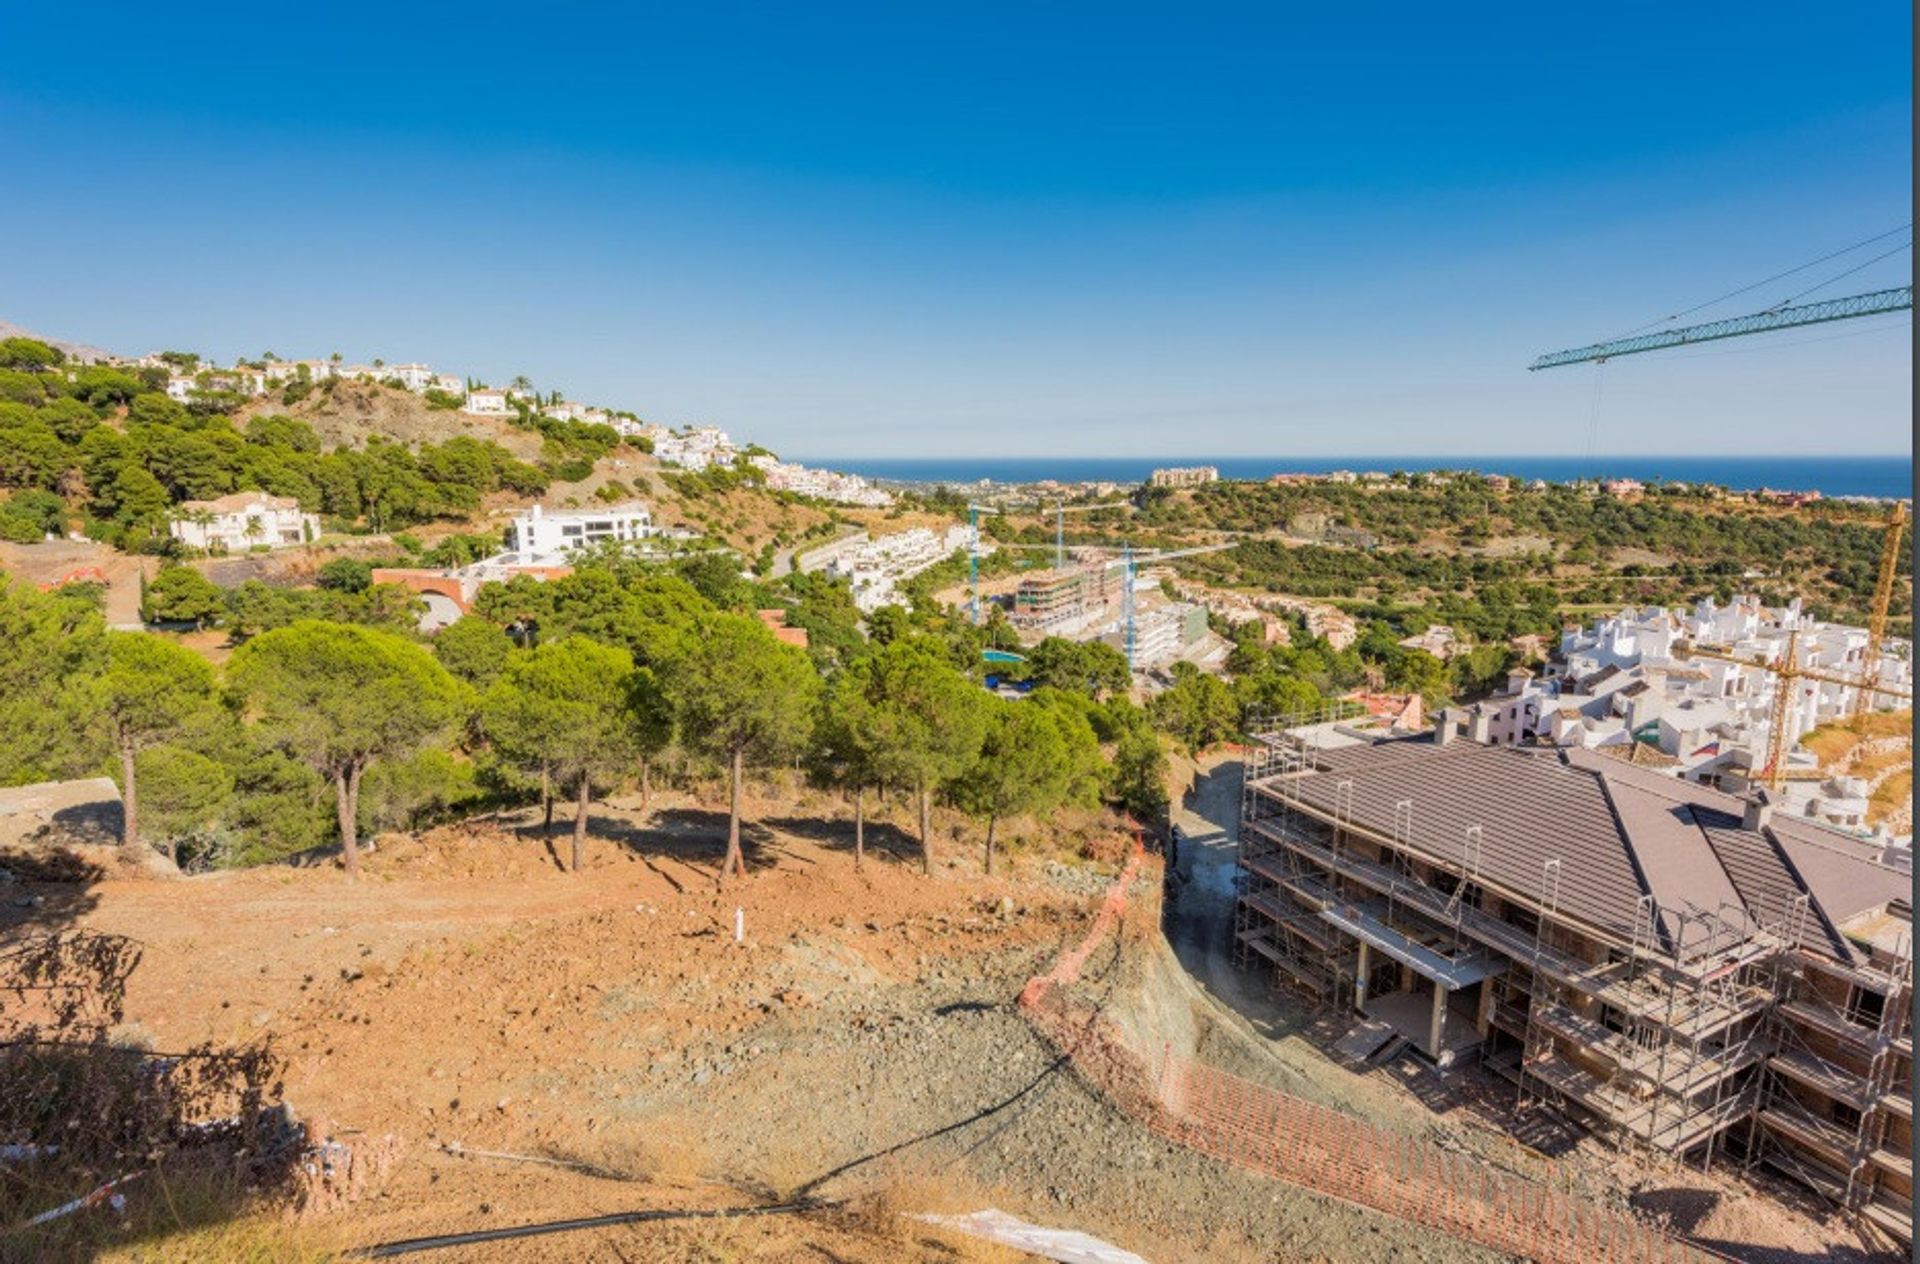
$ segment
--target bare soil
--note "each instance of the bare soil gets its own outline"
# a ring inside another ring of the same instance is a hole
[[[161,881],[111,877],[86,888],[36,887],[41,904],[0,907],[0,924],[76,922],[140,939],[147,955],[131,981],[125,1035],[164,1050],[201,1039],[271,1039],[287,1058],[286,1098],[321,1131],[382,1160],[381,1169],[303,1225],[336,1247],[642,1208],[702,1209],[818,1196],[835,1208],[756,1220],[679,1220],[460,1249],[449,1260],[1016,1259],[899,1216],[999,1207],[1037,1222],[1091,1232],[1154,1260],[1486,1260],[1487,1253],[1184,1151],[1138,1126],[1092,1092],[1014,1010],[1023,982],[1081,936],[1114,865],[1062,860],[1059,849],[1016,851],[993,879],[942,824],[943,861],[925,878],[912,840],[885,820],[870,828],[867,865],[853,870],[849,825],[816,802],[762,803],[747,846],[751,875],[723,893],[714,884],[725,819],[692,799],[596,808],[585,873],[563,873],[564,829],[547,838],[525,817],[380,839],[357,885],[328,863]],[[1089,966],[1088,986],[1111,992],[1118,1021],[1167,1037],[1234,1071],[1511,1167],[1531,1162],[1468,1082],[1396,1066],[1354,1075],[1320,1053],[1323,1022],[1232,970],[1219,951],[1238,770],[1209,760],[1182,821],[1191,839],[1167,945],[1150,923]],[[1662,1198],[1730,1246],[1820,1252],[1841,1241],[1833,1231],[1719,1176],[1651,1170],[1584,1142],[1575,1170],[1597,1198]],[[233,1250],[185,1237],[169,1259]]]

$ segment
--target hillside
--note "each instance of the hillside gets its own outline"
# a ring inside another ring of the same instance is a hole
[[[833,526],[833,512],[747,483],[733,484],[667,469],[637,447],[622,442],[594,461],[590,473],[575,479],[555,478],[540,497],[503,491],[488,497],[481,510],[465,520],[445,520],[414,532],[428,539],[458,530],[493,531],[508,517],[538,500],[552,507],[582,506],[636,496],[648,503],[661,525],[687,527],[722,542],[752,560],[770,544],[779,552]],[[317,391],[289,406],[273,395],[242,408],[234,422],[242,427],[256,416],[287,415],[304,422],[329,446],[364,447],[370,440],[397,442],[416,449],[461,437],[493,442],[529,464],[551,459],[550,440],[511,420],[431,407],[421,395],[373,383],[343,381],[329,391]],[[880,516],[864,510],[861,517]]]

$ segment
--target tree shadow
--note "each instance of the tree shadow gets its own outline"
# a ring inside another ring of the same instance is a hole
[[[680,891],[686,887],[658,862],[670,862],[689,872],[696,882],[716,882],[725,853],[729,818],[725,812],[694,808],[667,808],[648,813],[642,822],[603,813],[589,815],[589,836],[623,848]],[[781,845],[775,828],[785,828],[780,822],[741,820],[741,852],[748,872],[774,867],[782,858],[798,864],[812,865],[814,861]]]
[[[853,853],[855,828],[852,821],[814,817],[781,817],[768,819],[767,824],[787,834],[814,842],[829,850]],[[864,852],[868,858],[877,858],[902,864],[918,865],[922,848],[918,838],[904,829],[884,821],[869,820],[864,827]]]
[[[0,1023],[0,1132],[10,1146],[0,1173],[0,1259],[92,1260],[107,1243],[139,1242],[228,1221],[254,1204],[260,1190],[284,1187],[305,1136],[279,1103],[279,1062],[264,1044],[157,1052],[125,1034],[126,985],[141,961],[141,944],[85,925],[100,903],[98,885],[115,864],[138,869],[140,861],[84,841],[94,828],[117,830],[117,820],[90,806],[20,842],[0,849]],[[91,1195],[82,1207],[35,1225],[34,1218]]]

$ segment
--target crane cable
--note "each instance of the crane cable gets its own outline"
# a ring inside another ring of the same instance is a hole
[[[1775,311],[1788,306],[1836,281],[1863,270],[1878,262],[1910,248],[1913,243],[1909,241],[1825,280],[1784,300],[1767,310]]]
[[[1704,310],[1726,300],[1766,286],[1910,229],[1913,225],[1912,221],[1862,240],[1808,262],[1729,292],[1718,297],[1633,329],[1606,341],[1613,341],[1635,335]]]

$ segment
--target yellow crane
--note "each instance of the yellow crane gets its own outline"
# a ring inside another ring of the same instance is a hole
[[[1785,653],[1779,662],[1739,655],[1719,647],[1696,646],[1684,641],[1674,644],[1674,656],[1682,660],[1698,657],[1739,665],[1775,674],[1775,690],[1765,763],[1757,772],[1756,779],[1764,777],[1769,788],[1777,795],[1785,781],[1785,758],[1789,744],[1788,727],[1797,681],[1807,680],[1844,685],[1854,688],[1859,695],[1878,694],[1911,701],[1911,692],[1883,685],[1874,677],[1824,671],[1800,666],[1797,656],[1798,629],[1788,632]]]
[[[1886,627],[1906,513],[1905,502],[1896,502],[1887,528],[1870,618],[1868,640],[1860,671],[1868,680],[1877,681],[1879,677],[1880,655]],[[1863,689],[1856,693],[1853,717],[1857,725],[1863,722],[1871,707],[1871,691]]]

